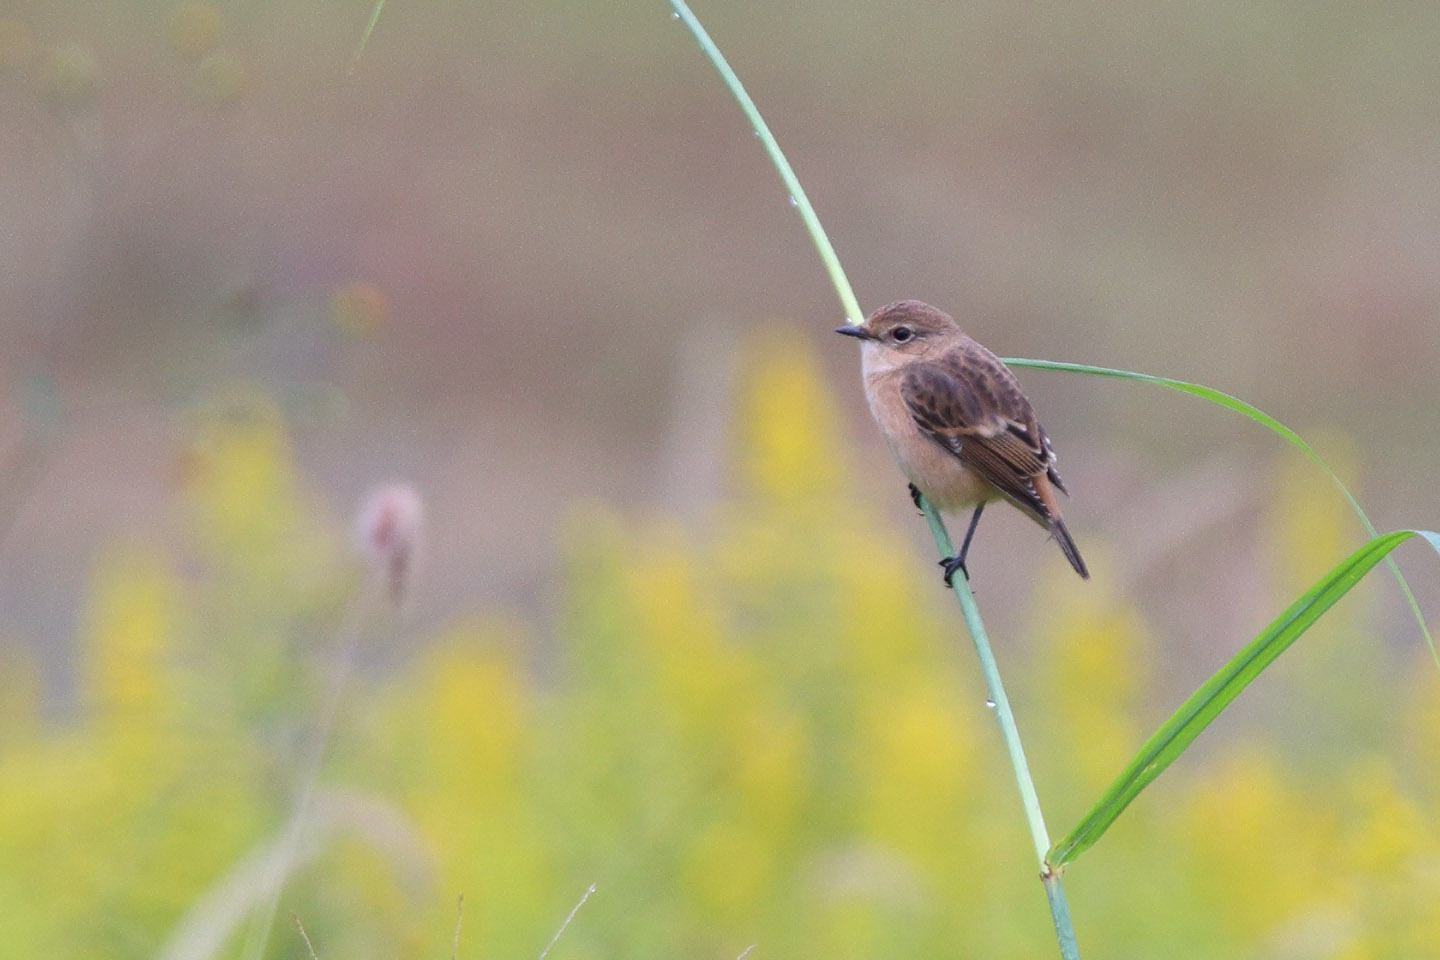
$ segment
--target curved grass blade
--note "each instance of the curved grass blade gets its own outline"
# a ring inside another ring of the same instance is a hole
[[[353,74],[374,30],[385,4],[386,0],[377,0],[365,27],[349,68],[349,72]]]
[[[1401,542],[1421,536],[1440,554],[1440,534],[1429,531],[1403,530],[1376,537],[1341,562],[1295,602],[1194,692],[1142,747],[1136,756],[1091,810],[1047,855],[1046,861],[1053,869],[1066,865],[1095,843],[1137,795],[1175,760],[1238,694]]]
[[[1226,393],[1197,383],[1118,369],[1055,361],[1005,357],[1005,363],[1015,367],[1061,371],[1140,381],[1157,384],[1210,401],[1257,422],[1283,438],[1315,463],[1339,489],[1372,540],[1380,535],[1352,493],[1326,461],[1295,431],[1255,406]],[[1397,581],[1422,634],[1435,666],[1440,670],[1440,654],[1412,590],[1393,559],[1387,556],[1385,562]]]

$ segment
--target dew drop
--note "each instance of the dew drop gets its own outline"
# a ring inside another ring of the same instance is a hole
[[[677,12],[671,12],[671,20],[679,20],[681,15]]]
[[[798,207],[798,200],[796,196],[790,195],[788,199],[790,206],[794,207]]]
[[[996,705],[995,701],[992,699],[988,699],[984,702],[987,709],[995,709]]]

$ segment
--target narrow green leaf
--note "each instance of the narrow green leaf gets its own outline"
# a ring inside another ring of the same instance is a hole
[[[1236,696],[1317,620],[1399,544],[1416,536],[1423,537],[1440,554],[1440,535],[1430,531],[1402,530],[1374,538],[1330,571],[1194,692],[1142,747],[1136,756],[1091,810],[1047,855],[1047,863],[1055,869],[1069,863],[1094,844],[1138,794],[1174,761]]]
[[[1005,363],[1017,367],[1061,371],[1141,381],[1160,385],[1210,401],[1257,422],[1283,438],[1318,465],[1340,491],[1372,539],[1380,535],[1352,493],[1326,461],[1295,431],[1250,403],[1218,390],[1197,383],[1118,369],[1054,361],[1019,358],[1006,358]],[[1394,560],[1387,556],[1385,562],[1398,583],[1422,634],[1435,666],[1440,670],[1440,654],[1413,592]]]

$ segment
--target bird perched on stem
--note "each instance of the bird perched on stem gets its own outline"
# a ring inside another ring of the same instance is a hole
[[[1061,516],[1055,491],[1067,492],[1055,466],[1056,458],[1047,436],[1013,373],[999,358],[964,333],[949,314],[920,301],[901,300],[875,310],[863,324],[840,326],[836,332],[861,340],[863,381],[869,407],[896,459],[911,482],[911,492],[918,506],[921,493],[939,511],[974,510],[958,554],[941,561],[947,586],[957,570],[970,577],[964,561],[986,502],[1004,498],[1049,532],[1073,568],[1084,579],[1090,574]]]

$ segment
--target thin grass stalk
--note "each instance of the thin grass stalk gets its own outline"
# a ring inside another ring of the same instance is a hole
[[[1068,910],[1068,906],[1058,870],[1052,871],[1047,868],[1042,874],[1042,878],[1054,923],[1057,939],[1062,957],[1066,960],[1079,960],[1078,944]]]
[[[350,606],[332,644],[334,662],[327,674],[319,713],[299,769],[299,788],[290,818],[278,848],[277,861],[264,898],[256,907],[247,926],[242,953],[243,960],[259,960],[267,948],[283,890],[298,859],[297,855],[313,817],[313,800],[331,733],[348,679],[354,666],[365,620],[375,602],[377,587],[368,579]]]
[[[377,0],[365,27],[350,64],[349,71],[352,75],[355,71],[372,35],[385,4],[385,0]]]
[[[1016,779],[1035,851],[1043,875],[1045,871],[1045,857],[1050,848],[1050,840],[1023,748],[1018,729],[988,637],[967,579],[963,574],[952,579],[952,590],[958,600],[978,658],[987,688],[987,705],[995,714]],[[937,510],[922,496],[921,507],[939,551],[943,557],[954,556],[954,549],[950,536]]]
[[[1078,947],[1059,875],[1048,869],[1045,859],[1050,843],[1036,792],[1024,754],[1019,732],[976,603],[964,577],[954,579],[953,588],[972,639],[1016,780],[1047,895],[1062,960],[1079,960]],[[842,265],[799,181],[761,115],[739,79],[684,0],[669,0],[676,18],[684,22],[725,83],[760,140],[790,194],[790,200],[804,222],[850,322],[859,323],[864,317]],[[954,552],[949,534],[935,508],[922,496],[920,504],[942,556],[951,557]]]
[[[761,114],[719,49],[683,0],[670,0],[676,18],[683,21],[715,68],[749,122],[755,135],[759,139],[788,192],[790,204],[797,210],[828,273],[849,323],[858,324],[863,322],[864,316],[837,255],[802,186]]]
[[[995,714],[1016,780],[1050,909],[1062,958],[1066,960],[1079,960],[1078,945],[1059,873],[1050,868],[1047,857],[1051,844],[1018,729],[988,637],[966,576],[952,577],[952,589],[958,600],[979,661],[987,689],[987,705]],[[921,495],[920,504],[938,549],[943,557],[954,556],[954,547],[942,518],[930,502]]]

